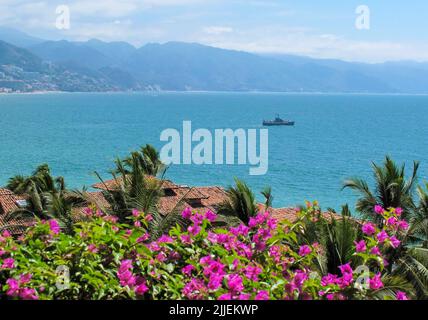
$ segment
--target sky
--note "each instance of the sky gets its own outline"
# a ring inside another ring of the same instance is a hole
[[[296,1],[279,0],[67,0],[0,0],[0,25],[11,27],[45,39],[86,40],[96,38],[107,41],[126,41],[138,46],[151,42],[161,42],[176,41],[195,42],[218,47],[260,53],[293,54],[309,56],[317,58],[331,58],[351,61],[374,62],[381,62],[389,60],[405,60],[428,61],[428,1],[424,0],[394,1],[388,0],[302,0]],[[70,11],[70,28],[66,30],[58,30],[56,26],[57,15],[56,10],[59,5],[67,5]],[[355,11],[363,4],[369,9],[370,26],[366,22],[364,30],[356,27],[357,20],[361,15]]]

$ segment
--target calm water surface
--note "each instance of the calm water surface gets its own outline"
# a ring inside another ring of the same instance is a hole
[[[167,128],[181,129],[183,120],[191,120],[194,128],[206,128],[212,130],[219,128],[261,128],[262,119],[273,118],[276,113],[296,121],[296,127],[275,127],[269,129],[269,172],[264,176],[249,176],[248,166],[202,166],[188,165],[172,166],[166,175],[178,183],[197,185],[218,185],[227,186],[233,183],[233,177],[238,177],[247,181],[257,192],[269,184],[273,188],[276,206],[295,205],[307,199],[320,201],[323,206],[337,208],[345,202],[354,204],[355,198],[351,191],[340,191],[343,180],[351,175],[371,179],[370,161],[380,162],[387,153],[398,161],[407,163],[409,168],[413,160],[421,161],[420,182],[428,179],[428,96],[386,95],[329,95],[233,93],[163,93],[158,95],[146,94],[84,94],[69,94],[17,95],[0,95],[0,185],[4,185],[9,177],[19,173],[28,174],[40,163],[50,163],[55,175],[64,175],[70,187],[79,188],[98,182],[93,173],[96,169],[107,178],[115,157],[124,155],[145,143],[150,143],[160,148],[163,144],[159,139],[161,131]]]

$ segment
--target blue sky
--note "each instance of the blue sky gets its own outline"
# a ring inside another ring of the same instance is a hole
[[[182,41],[195,42],[231,49],[268,53],[287,53],[311,56],[321,58],[336,58],[354,61],[377,62],[389,60],[409,60],[428,61],[428,1],[424,0],[397,1],[379,0],[354,1],[350,0],[303,0],[297,1],[253,0],[69,0],[0,0],[0,24],[19,29],[43,38],[54,39],[86,40],[94,37],[108,41],[122,40],[130,42],[137,46],[150,42]],[[62,4],[69,5],[71,16],[71,29],[62,31],[55,29],[56,7]],[[355,10],[360,5],[367,5],[370,10],[370,30],[358,30],[355,26],[356,15]]]

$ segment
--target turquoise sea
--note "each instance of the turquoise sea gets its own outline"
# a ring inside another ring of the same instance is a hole
[[[296,127],[274,127],[269,129],[269,172],[263,176],[249,176],[248,166],[184,165],[171,166],[166,176],[178,183],[193,185],[231,185],[235,176],[245,180],[258,192],[265,186],[269,185],[273,188],[276,206],[290,206],[299,204],[306,200],[319,200],[323,207],[339,208],[342,203],[355,203],[355,198],[351,191],[341,191],[342,182],[346,177],[357,176],[371,179],[371,161],[380,162],[387,153],[398,161],[407,163],[409,170],[413,160],[421,161],[420,182],[428,180],[428,96],[392,95],[346,95],[258,93],[105,93],[95,94],[75,93],[71,94],[60,93],[54,94],[0,95],[0,185],[4,185],[9,177],[18,174],[28,174],[40,163],[50,163],[55,175],[64,175],[69,187],[78,188],[98,182],[93,172],[97,169],[106,179],[116,156],[122,156],[144,144],[150,143],[160,148],[164,143],[159,140],[161,131],[167,128],[181,129],[183,120],[191,120],[193,128],[206,128],[211,130],[225,128],[261,128],[261,120],[273,118],[277,112],[284,118],[296,120]]]

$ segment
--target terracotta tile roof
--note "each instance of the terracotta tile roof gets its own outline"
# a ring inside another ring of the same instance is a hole
[[[25,230],[25,226],[31,225],[27,222],[25,223],[21,220],[17,219],[13,219],[7,222],[5,220],[5,215],[19,209],[17,201],[21,200],[25,200],[25,197],[16,195],[11,190],[5,189],[0,188],[0,228],[3,227],[8,226],[8,231],[15,235],[22,234]]]
[[[213,211],[217,211],[217,207],[223,202],[227,200],[228,198],[226,191],[222,188],[218,186],[210,186],[208,187],[197,187],[197,190],[209,196],[205,199],[202,199],[201,202],[203,206]]]
[[[193,188],[187,187],[178,187],[171,190],[179,197],[188,200],[198,200],[205,199],[209,198],[209,195],[208,195],[203,192],[198,188],[194,187]]]
[[[82,206],[74,207],[72,210],[73,220],[77,221],[81,220],[85,215],[85,210],[88,206],[93,205],[94,205],[99,209],[101,210],[108,209],[110,206],[109,202],[107,201],[102,192],[98,191],[99,192],[88,192],[86,193],[89,199],[89,201],[86,205]]]
[[[13,219],[10,221],[6,222],[4,219],[4,215],[0,215],[0,231],[8,230],[11,234],[16,236],[20,235],[24,233],[27,227],[31,226],[31,223],[21,221],[17,219]],[[2,229],[7,226],[4,230]]]
[[[269,210],[271,213],[273,218],[277,219],[279,221],[283,220],[287,220],[291,222],[295,222],[298,218],[298,214],[299,210],[298,208],[272,208]],[[330,212],[322,212],[322,216],[328,221],[331,221],[332,218],[336,220],[338,220],[342,218],[342,216],[336,213]],[[357,219],[352,217],[350,219],[356,222],[362,222]]]
[[[89,192],[87,193],[92,202],[92,204],[96,204],[98,205],[106,208],[109,207],[109,203],[104,196],[102,192]]]
[[[95,189],[104,190],[106,191],[109,190],[113,190],[117,189],[120,184],[122,183],[123,179],[122,177],[118,177],[117,179],[107,180],[106,181],[97,183],[91,186]],[[162,188],[165,189],[172,189],[181,187],[168,180],[162,180]],[[148,179],[156,179],[157,181],[157,178],[152,176],[147,176]]]
[[[174,194],[162,197],[161,198],[158,205],[158,210],[163,214],[167,214],[173,211],[175,207],[179,211],[180,211],[187,207],[189,207],[196,210],[205,211],[209,210],[216,211],[216,207],[227,198],[225,191],[219,187],[195,187],[193,188],[185,187],[174,188]]]
[[[0,189],[0,214],[10,213],[11,212],[18,209],[19,208],[17,202],[17,201],[21,200],[25,200],[25,197],[16,195],[11,191],[7,189]]]
[[[294,222],[297,220],[298,216],[298,209],[294,208],[273,208],[269,210],[271,213],[273,218],[274,218],[279,221],[286,220],[291,221],[289,222]]]

